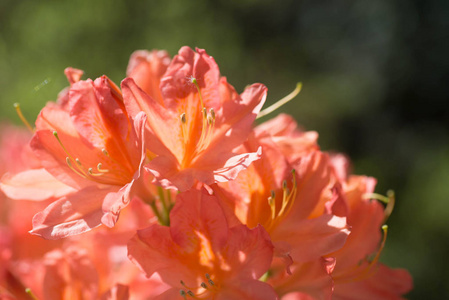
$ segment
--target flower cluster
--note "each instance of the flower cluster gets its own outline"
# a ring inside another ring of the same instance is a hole
[[[376,180],[370,177],[351,175],[348,170],[349,161],[344,155],[322,152],[317,143],[317,132],[301,131],[291,116],[282,114],[257,126],[253,125],[266,99],[267,88],[261,84],[250,85],[240,95],[220,74],[215,60],[203,50],[183,47],[172,60],[165,51],[137,51],[131,56],[126,77],[119,87],[107,77],[82,80],[82,71],[71,68],[64,70],[70,85],[60,93],[56,102],[49,102],[38,115],[32,135],[11,127],[3,127],[0,150],[2,180],[0,186],[4,194],[0,200],[0,299],[284,299],[399,299],[411,289],[412,281],[408,271],[392,269],[378,262],[387,234],[386,219],[391,211],[394,198],[391,193],[386,197],[374,193]]]

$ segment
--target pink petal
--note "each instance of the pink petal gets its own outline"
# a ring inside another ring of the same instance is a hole
[[[243,300],[275,300],[279,299],[274,290],[269,284],[256,280],[242,280],[238,281],[235,281],[227,286],[222,292],[218,293],[215,299],[218,300],[240,299]]]
[[[350,219],[351,232],[343,248],[332,255],[337,257],[338,262],[335,273],[340,275],[349,271],[368,255],[377,251],[381,237],[381,232],[380,228],[382,224],[384,216],[383,212],[383,208],[381,204],[375,201],[362,201],[360,205],[351,211],[351,221]]]
[[[330,300],[332,296],[333,288],[333,281],[329,273],[329,271],[335,263],[335,260],[327,258],[321,258],[305,263],[296,263],[292,268],[292,275],[288,275],[286,274],[268,281],[268,283],[271,283],[280,295],[288,295],[285,299],[307,299]],[[289,295],[291,292],[301,294]],[[304,296],[304,294],[311,296],[310,298]]]
[[[26,200],[41,201],[53,198],[58,198],[72,193],[76,190],[69,186],[68,186],[56,179],[44,169],[30,169],[14,175],[8,173],[3,176],[0,184],[0,188],[5,194],[9,198],[17,200]]]
[[[346,283],[341,283],[336,282],[334,294],[332,299],[341,300],[352,298],[354,295],[358,295],[361,299],[372,300],[382,299],[391,300],[400,300],[404,299],[402,296],[410,291],[413,286],[413,280],[409,272],[403,269],[392,269],[386,266],[380,264],[374,267],[379,269],[373,271],[376,273],[365,279],[356,280]]]
[[[158,272],[163,281],[172,286],[177,286],[181,287],[180,280],[184,280],[187,285],[196,286],[196,270],[191,269],[182,258],[182,251],[171,238],[170,229],[167,227],[154,224],[147,228],[139,231],[128,243],[128,255],[131,261],[144,271],[147,277],[150,277],[153,273]]]
[[[254,120],[265,102],[267,89],[263,84],[254,84],[244,90],[244,92],[238,98],[232,99],[223,103],[221,108],[217,113],[216,122],[211,143],[206,152],[209,153],[213,153],[229,151],[242,144],[248,137],[251,131]]]
[[[285,223],[274,230],[271,235],[276,238],[274,242],[276,247],[276,241],[288,242],[291,248],[289,253],[295,262],[301,262],[313,260],[342,248],[350,232],[345,218],[329,215],[323,215],[319,217],[307,220],[299,220],[295,223]]]
[[[251,278],[258,280],[270,267],[273,256],[273,246],[270,240],[270,237],[263,227],[260,225],[253,229],[249,229],[246,225],[238,225],[230,229],[229,239],[223,256],[228,259],[231,269],[232,277],[237,281]]]
[[[213,248],[217,251],[221,249],[225,244],[228,238],[228,224],[224,214],[215,196],[211,196],[205,191],[192,190],[179,194],[176,199],[176,204],[170,214],[171,225],[170,230],[173,241],[186,251],[193,251],[197,249],[199,241],[195,232],[200,232],[207,236]]]
[[[73,194],[64,197],[52,203],[43,211],[36,214],[33,219],[33,229],[30,233],[41,236],[47,239],[57,239],[79,234],[90,230],[101,225],[101,219],[104,213],[102,209],[103,199],[110,193],[115,193],[115,188],[111,188],[102,190],[95,186],[91,186],[83,189]]]
[[[159,88],[161,79],[164,74],[165,73],[170,62],[170,58],[167,52],[162,50],[156,50],[150,51],[142,50],[133,51],[129,61],[126,73],[128,77],[133,78],[137,85],[152,98],[161,104],[163,104],[163,99]]]
[[[197,106],[199,102],[198,92],[195,86],[189,83],[189,79],[192,75],[197,81],[201,91],[205,107],[218,110],[220,97],[218,92],[219,76],[219,70],[215,60],[202,49],[196,49],[197,53],[188,47],[182,47],[173,59],[161,81],[160,86],[164,100],[165,106],[171,110],[176,111],[181,111],[186,105],[185,101],[188,96],[192,96],[189,100],[188,106]]]
[[[65,69],[64,72],[66,76],[68,81],[69,81],[70,85],[72,85],[80,80],[84,72],[82,70],[70,67],[69,67]]]
[[[214,182],[224,182],[232,180],[236,178],[240,171],[247,169],[250,164],[255,161],[260,159],[262,148],[259,148],[257,152],[253,153],[247,153],[239,155],[234,156],[227,160],[223,167],[218,169],[213,172],[214,176]],[[214,183],[209,180],[199,178],[204,182],[208,184]]]
[[[85,140],[85,142],[91,144],[93,147],[100,148],[106,147],[107,139],[113,138],[109,135],[114,135],[125,139],[128,132],[128,122],[127,117],[124,113],[117,99],[113,95],[113,91],[108,84],[108,80],[105,76],[95,80],[95,83],[91,80],[81,81],[73,84],[70,90],[70,115],[78,132]]]
[[[45,265],[45,273],[43,285],[44,299],[57,300],[67,297],[75,297],[79,296],[83,299],[95,299],[98,295],[98,274],[91,261],[87,255],[86,251],[73,247],[69,247],[68,249],[62,250],[57,249],[47,254],[44,259]]]
[[[147,148],[152,152],[159,155],[164,155],[170,157],[175,160],[174,156],[169,149],[174,149],[181,146],[181,141],[177,141],[172,138],[174,133],[174,124],[180,123],[179,116],[175,116],[168,110],[161,106],[161,105],[146,94],[138,87],[132,78],[127,78],[122,81],[121,85],[123,93],[124,101],[128,113],[133,117],[143,110],[147,116],[147,121],[146,125],[150,129],[147,133]]]
[[[303,219],[308,217],[319,202],[323,190],[329,183],[330,174],[329,159],[328,155],[319,151],[315,151],[310,154],[302,158],[295,167],[298,178],[297,179],[298,186],[297,189],[297,194],[294,206],[290,214],[291,217],[295,219]]]

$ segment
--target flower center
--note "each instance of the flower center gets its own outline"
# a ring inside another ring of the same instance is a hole
[[[194,120],[188,120],[185,112],[180,115],[181,129],[183,140],[186,151],[182,163],[182,168],[187,167],[190,161],[196,156],[202,152],[210,145],[212,138],[215,125],[215,118],[216,118],[214,109],[210,108],[208,113],[207,109],[204,105],[202,94],[197,81],[196,78],[190,77],[189,79],[191,83],[195,86],[198,92],[200,101],[201,108],[200,112],[202,116],[201,134],[198,140],[195,145],[190,145],[196,139],[191,137],[191,130],[189,130],[188,121],[194,122]],[[192,146],[193,151],[188,151],[186,150]]]
[[[99,183],[106,184],[121,184],[123,180],[119,178],[127,178],[127,179],[131,176],[126,168],[114,168],[114,170],[104,169],[102,164],[100,161],[95,167],[95,168],[84,165],[78,157],[74,158],[63,144],[57,132],[54,130],[53,134],[64,151],[67,155],[66,162],[69,168],[78,175],[85,179],[94,181]],[[102,149],[101,151],[103,155],[113,162],[115,164],[121,166],[119,162],[109,155],[109,153],[106,149]]]
[[[282,198],[281,202],[277,206],[275,191],[272,189],[271,194],[268,198],[268,203],[270,207],[271,211],[271,215],[268,221],[266,228],[269,232],[273,228],[283,219],[287,216],[291,209],[296,198],[297,191],[296,172],[294,168],[292,171],[292,184],[291,189],[288,188],[288,184],[286,180],[283,181],[282,192]]]

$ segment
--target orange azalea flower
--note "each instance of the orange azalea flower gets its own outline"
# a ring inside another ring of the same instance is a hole
[[[137,235],[129,242],[128,247],[130,259],[134,262],[149,276],[156,272],[171,288],[154,299],[187,299],[191,297],[195,299],[277,299],[273,289],[267,284],[258,280],[268,269],[272,260],[273,248],[268,236],[260,225],[252,230],[243,225],[229,226],[223,211],[217,198],[208,194],[204,191],[190,190],[179,195],[170,216],[171,226],[165,227],[158,225],[153,225],[146,229],[138,231]]]
[[[152,97],[147,94],[129,77],[122,82],[124,99],[127,109],[132,117],[143,110],[147,115],[147,149],[155,156],[146,166],[154,175],[157,182],[165,188],[176,188],[181,191],[189,189],[196,180],[208,184],[232,180],[253,161],[259,158],[259,152],[239,154],[234,153],[233,149],[241,144],[247,137],[251,130],[251,126],[266,98],[266,87],[260,84],[253,84],[240,95],[227,83],[225,78],[220,76],[218,68],[213,58],[200,49],[195,52],[187,47],[183,47],[171,62],[165,74],[161,79],[160,89],[163,103],[159,101],[155,92],[151,93]]]
[[[329,274],[333,263],[320,258],[342,247],[349,233],[345,216],[337,216],[330,212],[317,217],[312,217],[311,213],[320,200],[323,192],[329,184],[330,170],[329,159],[327,155],[308,147],[303,152],[301,158],[296,158],[297,164],[291,165],[281,151],[283,147],[278,147],[268,132],[263,133],[259,131],[257,137],[251,137],[245,144],[247,152],[262,145],[262,155],[260,160],[256,161],[246,170],[242,171],[234,181],[218,185],[223,189],[214,189],[221,197],[241,222],[251,228],[260,224],[267,230],[275,247],[276,256],[282,258],[287,265],[290,275],[286,274],[285,265],[275,260],[270,270],[271,275],[268,280],[280,295],[284,295],[290,292],[299,291],[316,296],[320,298],[332,293],[332,280]],[[297,145],[306,144],[305,137],[299,137],[295,140],[291,140]],[[290,174],[293,167],[297,172]]]
[[[63,93],[58,104],[49,103],[43,108],[36,121],[36,131],[31,142],[31,147],[45,169],[59,181],[72,188],[71,192],[58,199],[34,217],[32,233],[49,239],[53,239],[81,233],[103,224],[112,227],[118,219],[119,212],[131,199],[137,190],[141,194],[146,190],[138,183],[141,176],[141,167],[145,158],[142,138],[145,119],[144,113],[138,114],[132,118],[126,112],[120,90],[104,75],[94,81],[90,80],[73,82],[68,92]],[[22,179],[23,189],[27,195],[27,186],[33,187],[33,176],[27,176],[27,184]],[[79,80],[79,76],[70,76],[74,73],[69,71],[69,81]]]
[[[349,164],[346,158],[341,155],[335,155],[333,161],[335,180],[339,182],[333,192],[345,201],[348,219],[348,223],[351,227],[351,233],[344,247],[329,255],[336,258],[337,262],[332,275],[335,283],[333,299],[393,299],[398,300],[412,288],[412,278],[406,270],[400,269],[392,269],[379,263],[378,259],[385,243],[386,230],[382,238],[381,228],[388,216],[391,203],[384,209],[381,203],[371,200],[376,182],[374,178],[363,176],[347,176],[347,168]]]

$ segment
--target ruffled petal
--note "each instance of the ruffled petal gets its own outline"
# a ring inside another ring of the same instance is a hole
[[[101,219],[104,213],[102,207],[104,198],[110,193],[115,194],[117,190],[113,187],[102,189],[95,186],[91,186],[83,189],[73,194],[64,197],[57,200],[51,204],[43,211],[36,214],[33,219],[33,229],[30,233],[41,236],[47,239],[57,239],[79,234],[90,230],[101,225]]]

